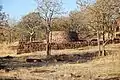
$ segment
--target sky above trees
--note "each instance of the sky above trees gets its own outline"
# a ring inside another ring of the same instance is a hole
[[[3,10],[10,15],[10,18],[17,19],[18,20],[23,16],[29,13],[30,12],[34,11],[37,7],[35,0],[0,0],[0,4],[4,5],[3,6]],[[64,6],[63,4],[64,11],[69,12],[69,11],[77,9],[76,0],[63,0]]]

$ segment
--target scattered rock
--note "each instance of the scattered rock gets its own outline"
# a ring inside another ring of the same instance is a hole
[[[6,67],[0,64],[0,70],[2,69],[6,69],[4,68]]]
[[[16,77],[0,77],[0,80],[21,80],[23,79],[19,79]]]
[[[36,70],[29,73],[52,73],[57,71],[51,70]]]
[[[79,78],[81,77],[81,75],[71,73],[70,75],[72,76],[70,77]]]
[[[7,55],[9,56],[2,57],[5,59],[13,59],[14,57]]]
[[[98,78],[94,80],[120,80],[120,77],[112,77],[108,78]]]
[[[26,59],[26,62],[42,62],[42,60],[40,59]]]

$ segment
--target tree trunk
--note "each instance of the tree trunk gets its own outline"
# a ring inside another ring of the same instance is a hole
[[[50,41],[52,44],[52,32],[51,30],[50,37]]]
[[[51,54],[51,50],[50,41],[50,26],[49,23],[46,29],[46,43],[47,41],[46,46],[46,51],[48,58]]]
[[[108,40],[110,40],[110,33],[108,31]]]
[[[104,47],[105,41],[105,34],[103,30],[103,43],[102,52],[102,56],[105,56],[105,45]]]
[[[101,56],[101,52],[100,43],[100,35],[99,31],[97,31],[97,35],[98,41],[97,39],[98,43],[98,48],[99,56]]]
[[[32,41],[33,32],[30,33],[30,38],[29,39],[31,43]]]
[[[102,56],[105,56],[105,45],[104,47],[105,41],[105,27],[106,23],[105,22],[105,18],[106,14],[104,12],[103,14],[103,41],[102,52]]]
[[[47,42],[46,46],[46,50],[47,56],[48,56],[52,55],[50,53],[50,48],[49,35],[51,33],[47,32],[46,37],[46,42]]]
[[[12,30],[10,30],[9,33],[9,43],[13,42],[12,41]]]
[[[30,34],[30,39],[29,39],[31,43],[32,41],[32,36]]]

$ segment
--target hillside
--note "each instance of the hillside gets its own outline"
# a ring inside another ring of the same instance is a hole
[[[48,61],[44,62],[46,58],[45,56],[45,52],[44,51],[42,52],[31,53],[18,55],[15,54],[15,51],[2,49],[4,47],[4,44],[1,48],[0,53],[1,57],[0,59],[0,63],[5,63],[2,65],[5,65],[5,68],[0,70],[0,79],[11,79],[31,80],[119,80],[120,78],[120,53],[120,44],[111,44],[111,45],[106,46],[107,52],[111,53],[107,56],[103,57],[92,56],[92,54],[96,52],[97,48],[98,47],[87,47],[74,50],[66,50],[52,51],[53,58],[57,58],[56,59],[58,61],[55,61],[55,59],[48,59]],[[41,59],[41,58],[45,59],[41,62],[36,62],[32,63],[26,62],[27,61],[25,60],[30,58]],[[8,55],[13,56],[12,58],[3,57]],[[78,56],[82,57],[77,60],[75,59],[79,57]],[[64,58],[63,59],[58,59],[58,57]],[[56,53],[58,55],[60,55],[55,57]],[[67,56],[65,57],[60,57],[62,56]]]

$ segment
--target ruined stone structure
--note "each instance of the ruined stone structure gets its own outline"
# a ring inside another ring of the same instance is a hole
[[[62,49],[72,49],[81,47],[86,46],[88,45],[86,41],[82,41],[80,42],[78,38],[78,36],[76,32],[71,32],[59,31],[55,31],[49,34],[53,34],[51,35],[53,36],[50,35],[50,39],[51,49],[57,50]],[[19,42],[19,45],[17,51],[18,54],[23,53],[27,53],[31,52],[40,51],[46,50],[46,43],[44,40],[42,44],[42,42]]]
[[[17,54],[26,53],[28,53],[38,51],[42,51],[46,50],[46,43],[34,42],[27,43],[23,42],[21,42],[20,41],[19,46],[17,50]],[[85,42],[70,42],[66,43],[51,43],[51,48],[52,50],[56,50],[69,49],[73,49],[87,46],[88,44]]]
[[[36,42],[24,43],[26,42],[20,42],[18,47],[17,50],[17,54],[28,53],[38,51],[42,51],[46,50],[46,43]],[[83,47],[90,45],[95,46],[97,46],[97,41],[92,42],[92,40],[90,43],[83,40],[84,41],[74,42],[60,43],[51,43],[51,49],[54,50],[70,49],[73,49]],[[114,38],[113,40],[108,40],[110,41],[106,44],[116,43],[120,43],[120,38]],[[102,42],[101,43],[102,45]]]
[[[68,42],[68,36],[67,32],[63,31],[54,31],[50,33],[50,42],[53,43],[64,43]]]
[[[97,40],[93,40],[93,38],[91,41],[83,40],[79,40],[76,33],[72,32],[74,33],[67,33],[66,35],[66,32],[60,32],[58,31],[53,33],[52,42],[50,44],[52,50],[56,50],[67,49],[73,49],[83,47],[90,45],[95,46],[97,46]],[[46,50],[46,43],[40,42],[19,42],[18,48],[17,50],[17,54],[26,53],[28,53],[38,51],[42,51]],[[112,41],[111,39],[107,44],[116,43],[120,43],[120,38],[116,38]],[[102,44],[102,40],[100,43]]]
[[[53,36],[50,36],[50,42],[53,43],[63,43],[70,42],[74,42],[77,41],[75,42],[79,41],[78,38],[78,34],[76,32],[72,31],[67,32],[65,31],[54,31],[51,33],[49,33]]]

